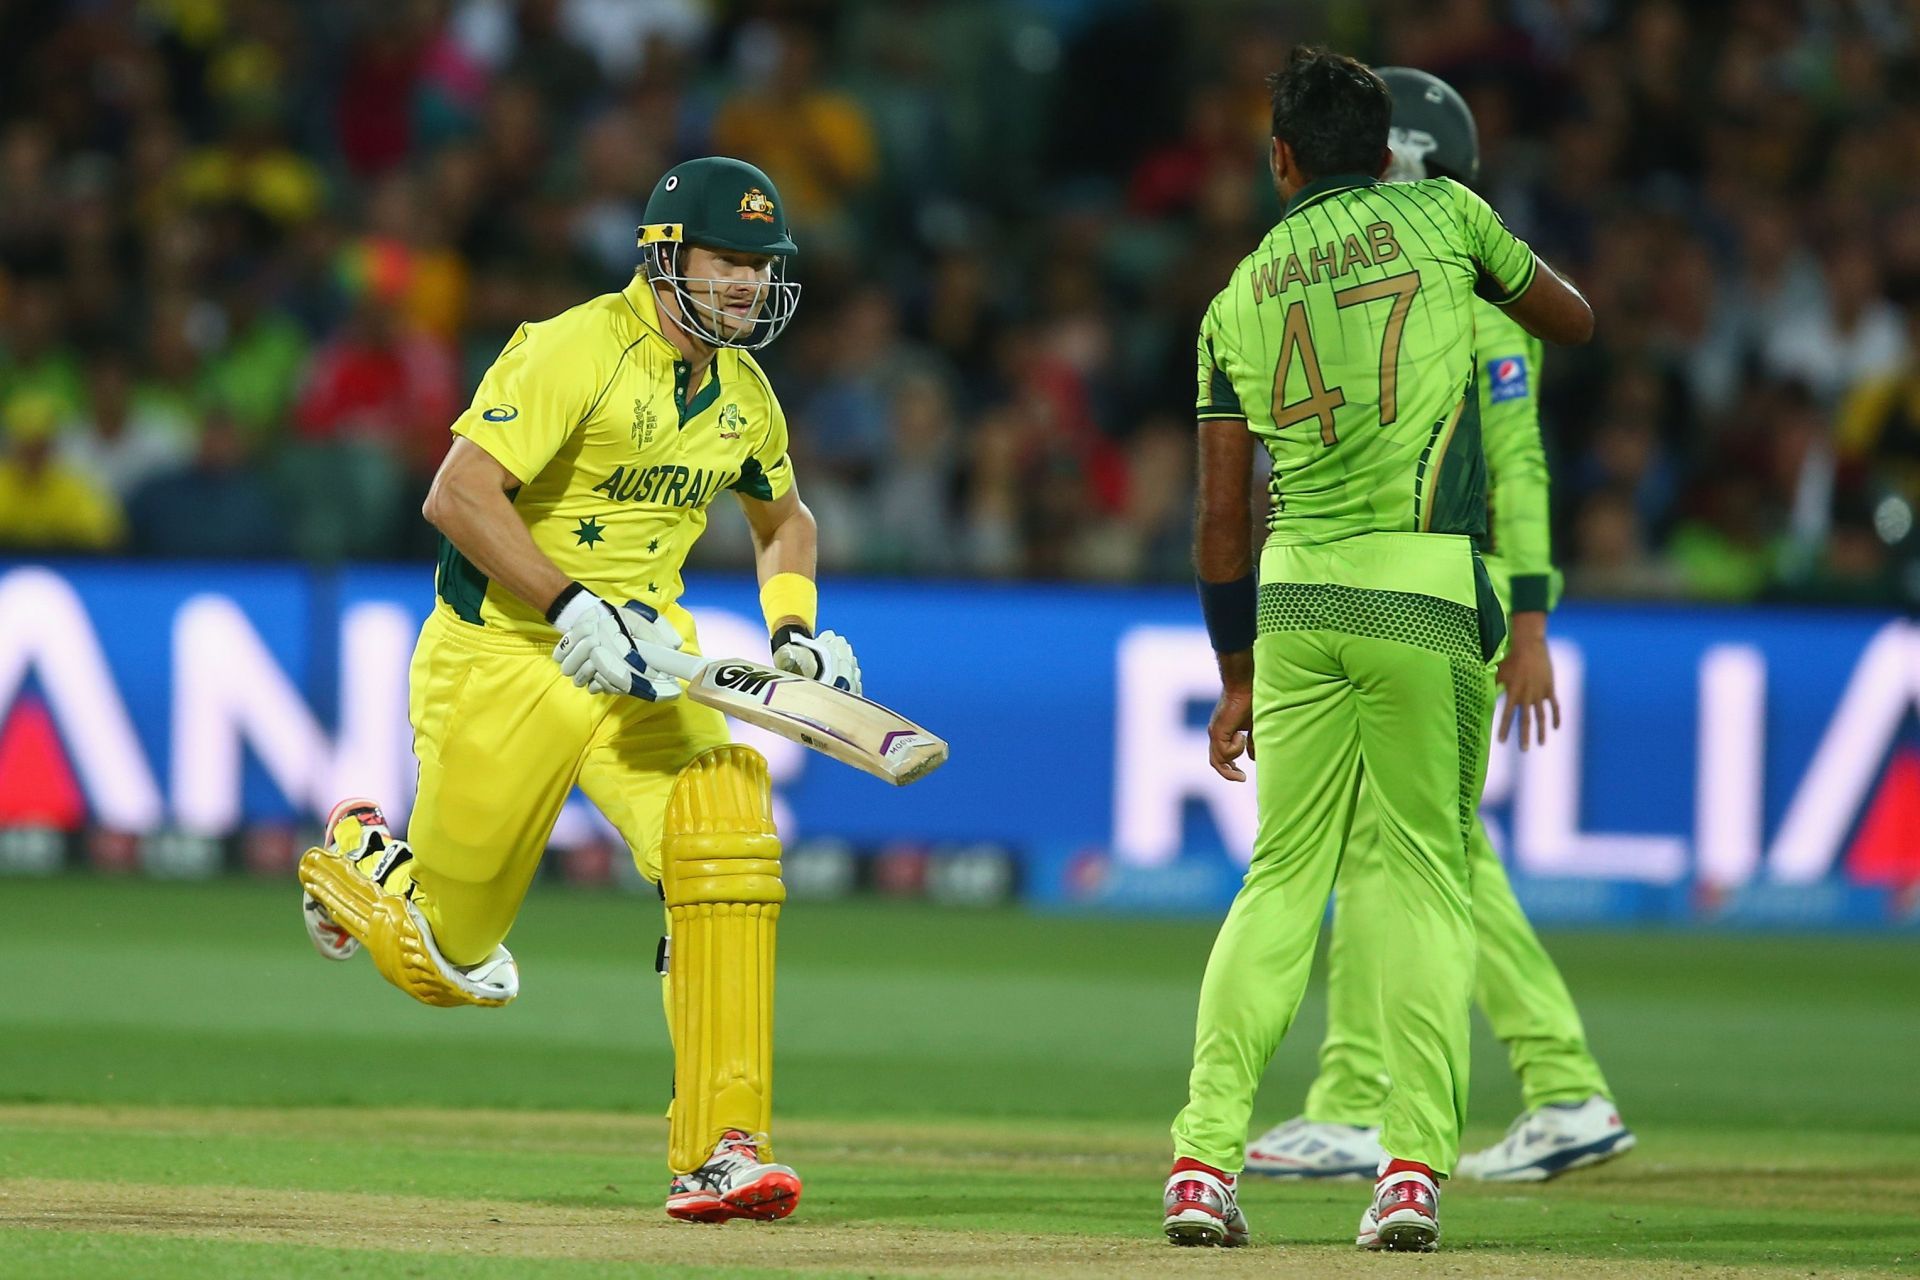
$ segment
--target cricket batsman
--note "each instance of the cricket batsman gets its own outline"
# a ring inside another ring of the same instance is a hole
[[[1493,1148],[1460,1157],[1455,1173],[1489,1181],[1538,1181],[1625,1154],[1637,1141],[1621,1120],[1563,979],[1521,910],[1477,812],[1470,833],[1471,901],[1478,956],[1474,993],[1522,1084],[1525,1112]],[[1542,344],[1491,303],[1476,298],[1473,308],[1476,390],[1487,469],[1488,533],[1483,560],[1511,624],[1506,655],[1486,677],[1485,700],[1493,706],[1496,685],[1506,691],[1499,733],[1503,743],[1517,715],[1521,749],[1543,740],[1549,716],[1559,725],[1545,630],[1561,584],[1551,562],[1547,468],[1538,414]],[[1381,858],[1374,810],[1362,797],[1338,876],[1328,975],[1328,1029],[1303,1114],[1264,1133],[1247,1150],[1248,1171],[1297,1178],[1371,1177],[1382,1159],[1378,1126],[1387,1088],[1382,1052],[1379,997],[1392,940],[1381,933]],[[1452,87],[1426,72],[1408,68],[1379,68],[1393,98],[1390,181],[1418,181],[1440,176],[1475,185],[1480,166],[1476,124],[1468,106]]]
[[[1469,839],[1484,770],[1485,668],[1505,636],[1505,620],[1474,541],[1485,527],[1484,471],[1475,380],[1474,299],[1492,301],[1538,338],[1583,343],[1594,324],[1586,300],[1510,233],[1483,199],[1452,179],[1386,184],[1392,100],[1381,78],[1352,58],[1304,47],[1272,79],[1272,174],[1285,212],[1205,312],[1198,339],[1198,461],[1195,554],[1202,604],[1224,687],[1209,726],[1211,764],[1226,778],[1244,782],[1241,754],[1258,756],[1258,828],[1250,868],[1212,950],[1201,988],[1188,1102],[1172,1126],[1176,1160],[1165,1187],[1163,1230],[1176,1244],[1246,1244],[1250,1233],[1235,1196],[1257,1084],[1300,1004],[1321,922],[1363,793],[1376,812],[1381,1052],[1390,1085],[1380,1111],[1384,1159],[1357,1239],[1365,1248],[1432,1249],[1438,1241],[1438,1182],[1453,1170],[1465,1106],[1475,945],[1469,879]],[[1249,483],[1256,437],[1272,457],[1269,534],[1254,575]]]
[[[622,833],[641,872],[661,889],[669,926],[658,955],[676,1058],[666,1213],[682,1220],[780,1219],[794,1210],[802,1181],[770,1152],[774,940],[784,892],[766,762],[753,749],[732,743],[723,715],[683,697],[676,681],[639,658],[636,639],[697,653],[693,621],[681,603],[683,563],[721,492],[738,499],[750,524],[775,665],[858,693],[862,677],[849,644],[829,630],[816,634],[816,524],[796,491],[783,410],[750,351],[771,343],[793,318],[800,289],[786,273],[796,249],[779,193],[763,171],[733,158],[705,157],[673,167],[653,189],[638,235],[642,263],[628,286],[518,329],[482,380],[427,496],[423,514],[441,531],[435,602],[411,660],[409,709],[420,772],[407,840],[399,839],[371,799],[342,800],[300,865],[305,925],[321,955],[343,961],[364,945],[387,980],[430,1006],[504,1005],[518,994],[518,968],[504,944],[565,799],[577,784]]]

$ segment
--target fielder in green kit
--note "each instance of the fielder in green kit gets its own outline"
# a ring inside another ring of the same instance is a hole
[[[1521,1081],[1526,1112],[1492,1148],[1461,1157],[1455,1175],[1498,1181],[1538,1181],[1625,1154],[1636,1142],[1617,1112],[1566,985],[1523,914],[1482,823],[1474,822],[1470,852],[1473,915],[1479,954],[1474,993]],[[1477,390],[1488,475],[1489,534],[1483,557],[1513,632],[1496,678],[1506,692],[1500,740],[1518,715],[1521,749],[1544,738],[1549,714],[1559,728],[1545,625],[1560,585],[1551,561],[1547,469],[1538,420],[1542,344],[1496,307],[1480,301],[1474,311]],[[1338,879],[1328,971],[1328,1030],[1303,1114],[1264,1133],[1247,1149],[1247,1171],[1296,1178],[1372,1177],[1383,1157],[1378,1126],[1387,1086],[1381,1043],[1379,996],[1385,947],[1375,903],[1381,873],[1370,807],[1358,809]],[[1390,181],[1413,181],[1444,175],[1471,185],[1479,179],[1478,133],[1469,107],[1451,87],[1427,73],[1409,68],[1379,68],[1394,98]],[[1489,670],[1487,697],[1492,704],[1496,675]]]
[[[1370,1247],[1428,1249],[1438,1240],[1437,1181],[1453,1168],[1465,1103],[1474,949],[1467,851],[1484,767],[1485,667],[1505,635],[1505,622],[1473,540],[1485,531],[1484,471],[1474,379],[1474,298],[1495,302],[1536,337],[1585,342],[1593,315],[1579,294],[1514,237],[1481,198],[1451,179],[1385,184],[1392,99],[1380,79],[1354,59],[1302,48],[1273,79],[1272,172],[1286,212],[1206,311],[1198,339],[1199,443],[1195,565],[1224,689],[1209,726],[1212,764],[1225,778],[1245,780],[1237,759],[1251,748],[1259,759],[1259,828],[1249,872],[1215,944],[1201,989],[1189,1102],[1174,1123],[1175,1165],[1165,1187],[1163,1229],[1176,1244],[1243,1244],[1249,1232],[1234,1195],[1257,1084],[1303,996],[1319,927],[1363,789],[1378,826],[1382,1057],[1391,1085],[1381,1110],[1385,1160],[1360,1235]],[[1255,593],[1249,483],[1256,437],[1272,457],[1272,510]]]

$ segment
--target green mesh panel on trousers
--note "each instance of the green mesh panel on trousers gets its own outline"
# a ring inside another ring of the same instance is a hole
[[[1270,583],[1261,585],[1258,594],[1258,633],[1318,631],[1391,641],[1434,652],[1448,659],[1453,687],[1459,764],[1459,813],[1463,848],[1477,811],[1480,745],[1484,738],[1488,710],[1478,613],[1474,608],[1436,597],[1405,592],[1371,590],[1328,584]]]

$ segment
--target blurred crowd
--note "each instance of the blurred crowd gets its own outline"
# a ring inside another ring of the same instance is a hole
[[[800,317],[765,359],[788,412],[805,496],[821,518],[823,564],[836,571],[1133,580],[1187,575],[1194,328],[1202,308],[1278,213],[1266,174],[1267,72],[1302,38],[1438,73],[1462,88],[1480,119],[1485,192],[1518,231],[1588,290],[1601,321],[1593,347],[1548,355],[1544,389],[1560,560],[1576,595],[1912,602],[1920,590],[1920,4],[1907,0],[1433,0],[1191,5],[1172,0],[893,0],[832,4],[739,0],[35,0],[0,4],[0,549],[180,555],[417,558],[431,550],[417,507],[454,417],[514,326],[623,285],[636,262],[632,232],[656,176],[680,157],[716,151],[755,160],[780,184],[802,248]],[[718,517],[696,560],[744,563],[744,522]]]

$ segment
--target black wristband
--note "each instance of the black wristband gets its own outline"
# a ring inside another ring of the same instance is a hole
[[[777,629],[772,635],[770,641],[770,651],[776,652],[795,637],[812,638],[812,632],[800,623],[788,623]]]
[[[555,624],[560,614],[569,602],[585,589],[577,582],[570,582],[554,599],[545,611],[545,619],[550,624]]]
[[[1257,630],[1257,587],[1255,574],[1251,572],[1233,582],[1219,583],[1197,580],[1201,606],[1213,650],[1220,653],[1234,653],[1252,648]]]
[[[1512,612],[1550,612],[1550,576],[1546,574],[1532,575],[1513,575],[1510,580],[1511,606]]]

